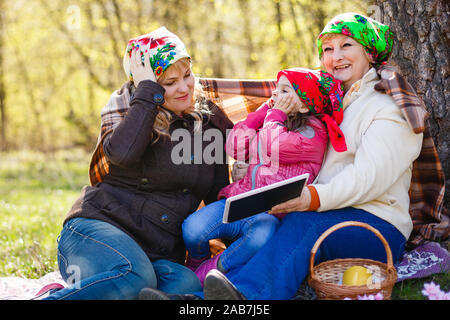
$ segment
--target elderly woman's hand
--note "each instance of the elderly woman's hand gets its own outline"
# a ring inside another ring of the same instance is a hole
[[[132,50],[131,54],[130,65],[130,70],[133,80],[135,87],[138,87],[139,83],[144,80],[150,80],[156,82],[156,78],[150,64],[150,58],[148,52],[142,53],[139,48],[137,48]]]
[[[311,194],[308,188],[304,187],[302,192],[300,196],[280,204],[275,206],[269,211],[268,212],[269,214],[288,213],[296,211],[307,211],[310,206],[311,200]]]

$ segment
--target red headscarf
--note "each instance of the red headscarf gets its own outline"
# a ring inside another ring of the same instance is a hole
[[[330,74],[320,70],[314,70],[303,68],[293,68],[280,71],[277,76],[277,82],[283,74],[287,78],[302,101],[309,109],[310,113],[320,118],[326,124],[331,144],[336,151],[340,152],[347,151],[347,148],[344,135],[338,125],[343,121],[343,109],[342,102],[343,96],[342,83]]]

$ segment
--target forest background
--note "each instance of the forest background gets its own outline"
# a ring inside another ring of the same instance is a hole
[[[393,61],[408,78],[426,103],[431,115],[432,132],[449,182],[449,167],[450,121],[448,116],[449,84],[448,39],[449,35],[448,6],[444,0],[247,0],[31,0],[0,0],[0,276],[16,275],[27,277],[38,277],[57,269],[56,254],[56,241],[64,216],[88,180],[89,157],[96,144],[100,125],[100,111],[113,91],[121,87],[126,80],[122,67],[122,58],[128,40],[164,25],[184,41],[193,59],[193,72],[200,77],[244,79],[274,79],[279,69],[298,66],[319,68],[316,39],[326,22],[339,13],[352,11],[392,24],[399,37],[395,40],[401,44],[394,49]],[[450,282],[448,274],[443,280],[448,287]],[[447,190],[446,203],[450,197]]]
[[[328,19],[340,12],[356,11],[367,15],[368,2],[358,0],[335,1],[293,0],[198,0],[194,1],[176,0],[79,0],[73,1],[27,0],[10,1],[0,0],[1,23],[0,28],[0,49],[2,53],[0,79],[3,89],[2,129],[0,133],[2,150],[29,149],[48,151],[80,147],[92,152],[99,131],[100,111],[113,91],[119,88],[126,80],[122,65],[122,59],[128,40],[139,35],[147,33],[162,25],[180,36],[192,56],[194,73],[200,77],[265,79],[275,78],[278,69],[299,66],[314,68],[319,67],[315,39]]]

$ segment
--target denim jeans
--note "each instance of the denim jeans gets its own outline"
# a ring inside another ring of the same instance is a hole
[[[279,223],[279,219],[274,216],[264,213],[258,214],[245,219],[226,224],[222,223],[223,214],[226,200],[224,199],[212,203],[202,208],[188,217],[184,222],[182,227],[183,233],[183,237],[187,249],[192,258],[200,259],[210,255],[209,239],[227,239],[233,241],[223,253],[220,258],[220,265],[227,271],[244,264],[269,240],[275,231]]]
[[[140,290],[146,287],[157,288],[165,292],[181,294],[201,289],[201,285],[195,274],[185,266],[166,260],[159,260],[151,262],[139,245],[128,235],[111,224],[96,219],[73,218],[64,225],[58,244],[58,264],[62,276],[69,286],[50,295],[47,299],[68,299],[78,300],[89,299],[93,300],[102,299],[106,300],[119,299],[137,299]]]
[[[254,255],[244,266],[231,270],[226,276],[249,300],[292,299],[301,284],[307,277],[309,270],[309,260],[311,250],[319,236],[329,228],[338,223],[353,220],[367,223],[379,231],[387,241],[392,252],[394,263],[398,261],[404,249],[406,239],[396,228],[389,223],[363,210],[352,208],[345,208],[324,212],[294,212],[285,216],[278,229],[269,242]],[[363,258],[386,262],[386,254],[384,246],[380,240],[372,231],[359,227],[353,226],[340,229],[328,236],[322,243],[315,257],[315,264],[328,260],[342,258]],[[199,296],[203,296],[202,292],[196,292]]]

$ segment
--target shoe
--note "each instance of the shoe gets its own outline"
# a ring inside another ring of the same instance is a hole
[[[203,262],[195,271],[195,273],[199,279],[201,283],[202,287],[206,276],[208,272],[212,270],[217,268],[218,261],[221,255],[221,253]]]
[[[156,289],[150,288],[145,288],[140,291],[139,296],[139,300],[202,300],[201,298],[195,295],[191,294],[167,294],[162,291]]]
[[[204,262],[208,260],[209,258],[208,256],[199,259],[193,258],[188,254],[185,264],[185,266],[194,272],[195,272],[200,265]]]
[[[159,290],[151,288],[145,288],[141,290],[139,294],[139,300],[170,300],[170,299],[167,294]]]
[[[36,295],[31,299],[33,300],[40,300],[47,297],[55,292],[64,288],[64,286],[59,283],[51,283],[47,285],[46,285],[40,289]]]
[[[204,283],[204,296],[205,300],[248,300],[243,294],[239,292],[235,286],[227,279],[225,275],[218,270],[214,269],[207,273]]]

